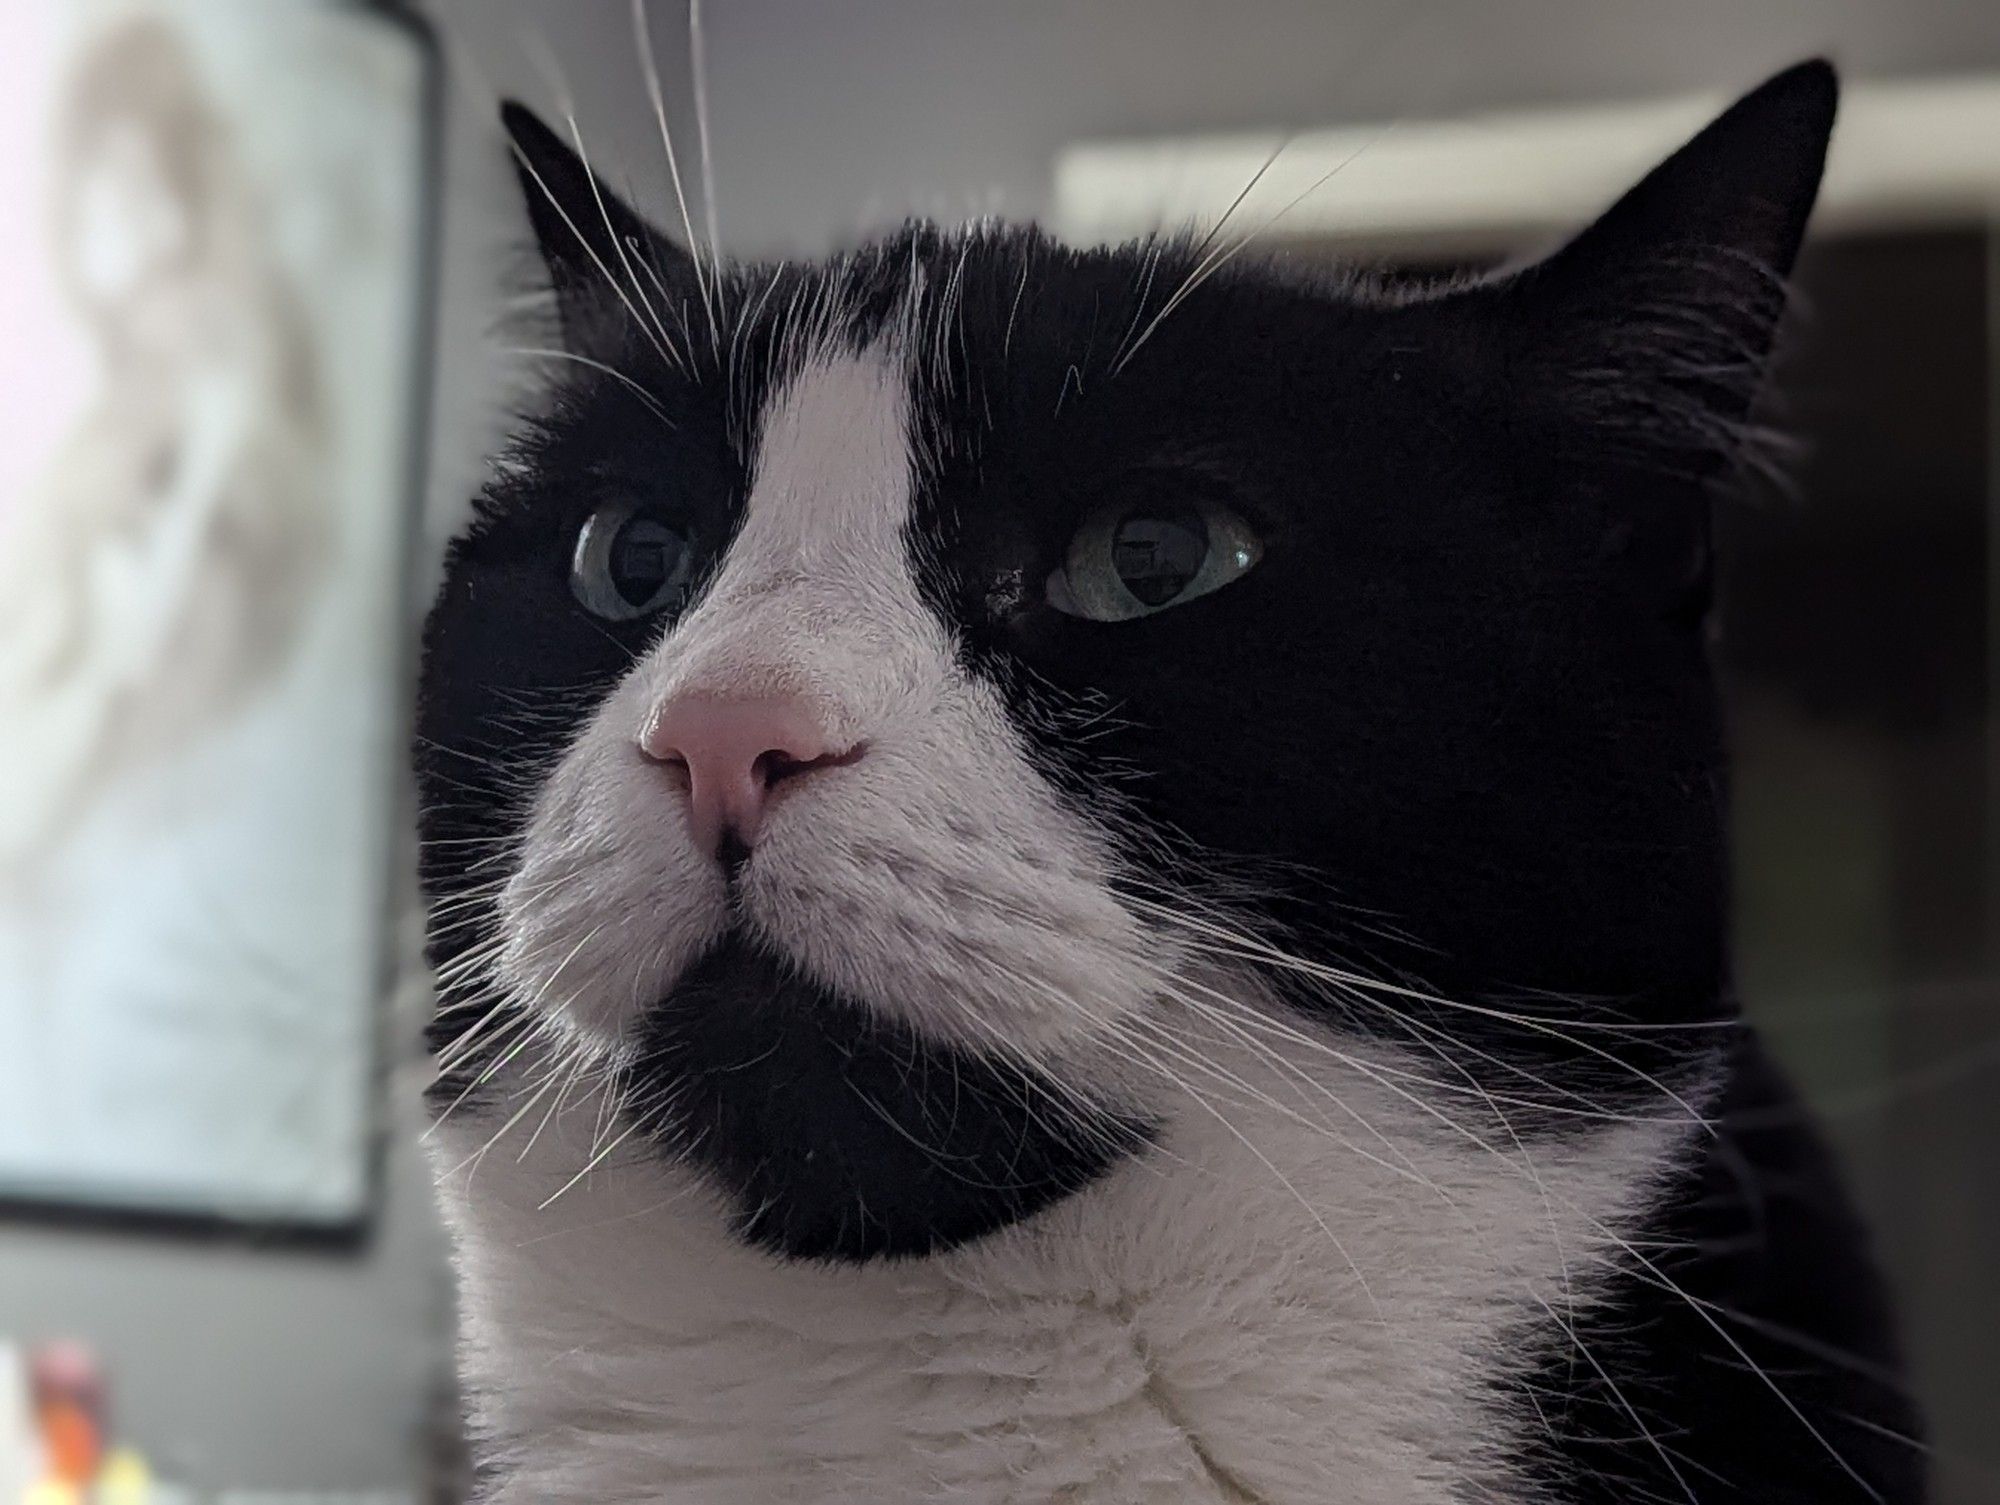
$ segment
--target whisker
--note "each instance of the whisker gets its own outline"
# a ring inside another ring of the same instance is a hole
[[[582,231],[525,152],[516,144],[510,141],[509,146],[512,154],[597,268],[663,361],[669,364],[677,364],[675,358],[661,342],[589,239]]]
[[[614,226],[598,177],[590,162],[575,113],[565,108],[564,115],[607,235],[625,272],[628,285],[641,302],[661,343],[672,352],[674,362],[684,373],[692,375],[692,367],[681,356],[636,274],[625,240]]]
[[[711,266],[720,267],[719,222],[710,136],[705,51],[705,32],[701,17],[701,0],[688,0],[688,25],[690,45],[690,70],[693,85],[704,215],[709,235]]]
[[[711,281],[719,281],[719,263],[712,263],[708,271],[704,272],[699,242],[696,238],[666,112],[663,89],[644,0],[631,0],[631,11],[636,42],[646,86],[665,152],[673,191],[687,241],[687,248],[703,306],[710,328],[713,348],[720,349],[720,336]]]
[[[677,426],[666,410],[650,392],[635,380],[602,361],[573,352],[548,347],[507,347],[503,353],[526,358],[564,360],[592,369],[618,382],[634,395],[669,431],[675,431]]]
[[[1364,140],[1325,173],[1263,223],[1228,246],[1216,248],[1195,267],[1137,339],[1110,369],[1114,376],[1123,369],[1178,306],[1212,276],[1226,266],[1300,203],[1353,162],[1399,123],[1392,121]],[[1262,177],[1276,158],[1276,153],[1259,169],[1250,186]]]

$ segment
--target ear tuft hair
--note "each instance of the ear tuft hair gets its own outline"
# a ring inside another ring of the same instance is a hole
[[[1592,225],[1552,256],[1510,279],[1510,302],[1517,322],[1512,347],[1527,367],[1520,373],[1527,389],[1547,392],[1609,458],[1649,472],[1700,477],[1743,455],[1746,419],[1762,383],[1787,299],[1787,284],[1817,195],[1837,103],[1838,79],[1828,62],[1816,60],[1796,65],[1745,96],[1643,179]]]

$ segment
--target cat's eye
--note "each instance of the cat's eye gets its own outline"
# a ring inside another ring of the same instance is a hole
[[[571,588],[577,600],[594,615],[612,621],[628,621],[680,608],[685,603],[694,575],[694,550],[691,532],[671,519],[627,501],[601,507],[587,518],[577,536],[571,562]]]
[[[1262,545],[1245,520],[1220,504],[1198,500],[1140,504],[1096,511],[1087,517],[1068,545],[1062,566],[1051,575],[1047,588],[1048,603],[1065,614],[1103,623],[1147,616],[1216,591],[1246,574],[1262,556]]]

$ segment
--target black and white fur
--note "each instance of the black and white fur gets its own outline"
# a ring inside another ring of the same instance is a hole
[[[1736,1008],[1727,961],[1724,740],[1707,658],[1709,493],[1735,467],[1832,126],[1834,76],[1810,63],[1750,95],[1554,257],[1480,281],[1431,288],[1313,277],[1185,239],[1078,252],[1029,229],[916,227],[823,265],[714,266],[645,224],[525,111],[506,117],[556,301],[562,356],[453,553],[427,636],[417,749],[439,1010],[438,1156],[463,1279],[465,1353],[490,1501],[1558,1502],[1918,1500],[1920,1456],[1877,1282],[1823,1154]],[[866,757],[796,782],[741,860],[712,861],[689,840],[685,790],[636,746],[648,716],[675,694],[804,696]],[[1214,498],[1257,529],[1263,558],[1224,589],[1136,621],[1081,621],[1047,595],[1081,518],[1164,496]],[[625,623],[595,619],[569,589],[574,539],[593,510],[635,501],[677,519],[705,561],[685,609]]]

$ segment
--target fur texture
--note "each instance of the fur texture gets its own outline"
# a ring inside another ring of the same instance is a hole
[[[417,759],[441,1001],[435,1098],[490,1501],[1255,1501],[1916,1500],[1921,1486],[1878,1287],[1823,1157],[1736,1014],[1726,956],[1724,744],[1706,652],[1708,493],[1734,465],[1817,181],[1834,104],[1831,72],[1808,64],[1753,93],[1553,258],[1462,287],[1324,285],[1179,239],[1079,253],[1025,230],[920,227],[821,266],[712,266],[658,235],[525,111],[506,115],[558,312],[559,368],[452,555],[428,632]],[[775,693],[807,708],[851,756],[776,786],[756,842],[711,858],[691,840],[686,784],[639,745],[664,705]],[[613,612],[579,535],[640,515],[694,575],[690,594]]]

